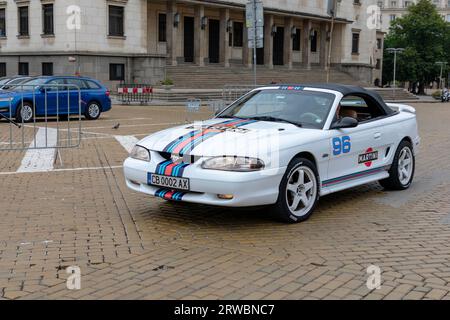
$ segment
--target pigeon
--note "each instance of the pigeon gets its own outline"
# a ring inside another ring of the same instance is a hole
[[[115,124],[112,128],[113,129],[115,129],[115,130],[119,129],[120,125],[120,123]]]

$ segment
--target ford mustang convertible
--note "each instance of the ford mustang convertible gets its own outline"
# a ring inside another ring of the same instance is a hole
[[[320,85],[287,85],[264,87],[253,90],[230,105],[212,119],[168,129],[153,134],[138,142],[123,165],[127,186],[133,190],[172,201],[182,201],[229,207],[239,207],[269,205],[278,217],[287,222],[298,222],[307,219],[314,210],[320,196],[372,182],[377,181],[386,189],[399,190],[407,189],[412,183],[415,167],[415,157],[420,140],[417,127],[415,109],[409,106],[400,104],[386,104],[378,94],[356,86],[324,84]]]

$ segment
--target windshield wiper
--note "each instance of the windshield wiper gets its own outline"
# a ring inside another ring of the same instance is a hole
[[[303,125],[301,123],[284,119],[270,116],[258,116],[254,117],[249,117],[248,119],[265,121],[282,122],[292,124],[298,127],[303,127]]]

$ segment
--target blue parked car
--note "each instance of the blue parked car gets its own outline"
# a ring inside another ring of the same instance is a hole
[[[93,120],[98,119],[101,113],[111,109],[110,91],[96,80],[86,77],[64,76],[44,76],[31,79],[21,85],[16,86],[10,90],[0,91],[0,113],[7,117],[11,116],[16,119],[16,122],[30,122],[35,117],[44,116],[47,112],[47,116],[66,115],[72,114],[79,115],[79,92],[81,96],[81,113],[89,120]],[[80,91],[75,88],[80,88]],[[33,102],[35,105],[33,109]]]

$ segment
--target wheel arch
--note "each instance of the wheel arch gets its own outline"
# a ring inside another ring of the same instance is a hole
[[[23,98],[18,99],[18,100],[14,105],[14,110],[13,114],[16,116],[19,108],[22,104],[22,102],[25,103],[30,103],[34,110],[34,113],[36,113],[36,108],[34,108],[34,106],[33,99],[28,98]]]
[[[307,151],[303,151],[298,153],[291,159],[291,161],[296,158],[304,158],[312,162],[314,165],[317,171],[319,171],[318,164],[316,158],[313,154],[313,153]]]
[[[87,102],[85,106],[85,109],[89,104],[93,103],[97,103],[99,105],[100,109],[100,111],[103,111],[103,106],[100,100],[96,98],[93,98]]]

